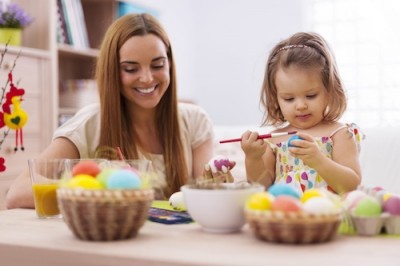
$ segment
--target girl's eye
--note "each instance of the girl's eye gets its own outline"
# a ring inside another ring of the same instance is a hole
[[[292,102],[294,98],[284,98],[284,101],[288,102]]]
[[[312,99],[316,97],[317,95],[318,94],[314,94],[312,95],[308,95],[307,97],[308,99]]]

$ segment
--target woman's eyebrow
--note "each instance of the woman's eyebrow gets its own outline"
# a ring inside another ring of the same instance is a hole
[[[159,56],[161,57],[154,58],[152,61],[152,62],[164,59],[166,59],[166,57],[164,56]]]
[[[124,60],[126,61],[121,61],[120,64],[125,64],[123,63],[130,64],[139,64],[138,62],[129,60]],[[153,59],[152,58],[152,62],[153,62],[165,59],[167,58],[163,56],[161,56]]]
[[[127,60],[125,61],[121,61],[120,64],[126,64],[124,63],[129,64],[138,64],[140,63],[133,61]]]

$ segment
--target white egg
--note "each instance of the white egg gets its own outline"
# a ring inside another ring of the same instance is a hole
[[[182,192],[179,191],[172,194],[169,199],[169,203],[172,208],[176,210],[185,211],[187,210],[186,206],[184,201]]]
[[[339,209],[332,201],[327,198],[323,197],[312,197],[314,198],[310,198],[307,202],[305,202],[302,209],[309,213],[318,215],[327,214],[331,214],[338,213]]]

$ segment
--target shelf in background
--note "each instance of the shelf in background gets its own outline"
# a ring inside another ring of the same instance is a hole
[[[58,50],[60,54],[60,55],[77,56],[83,56],[88,57],[95,58],[98,56],[99,52],[99,50],[90,48],[86,49],[77,49],[77,48],[70,45],[64,44],[58,44]]]

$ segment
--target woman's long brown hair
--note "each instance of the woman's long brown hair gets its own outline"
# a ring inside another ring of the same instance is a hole
[[[143,36],[148,34],[152,34],[160,38],[166,45],[170,68],[170,82],[169,86],[157,107],[154,124],[155,123],[162,146],[166,173],[167,187],[164,193],[167,198],[173,193],[179,191],[181,186],[188,182],[188,175],[181,137],[179,120],[177,94],[176,74],[171,45],[166,33],[158,21],[152,16],[148,14],[129,14],[118,19],[110,26],[105,35],[101,46],[96,68],[96,77],[99,90],[101,110],[101,130],[99,147],[109,147],[113,148],[120,147],[124,156],[129,159],[138,159],[138,153],[141,149],[141,143],[132,126],[134,123],[131,118],[127,108],[129,103],[122,95],[122,83],[120,77],[119,51],[123,44],[130,38],[134,36]]]

